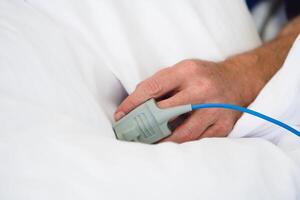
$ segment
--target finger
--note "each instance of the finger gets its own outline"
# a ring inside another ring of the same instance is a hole
[[[115,116],[115,119],[118,120],[123,116],[147,100],[151,98],[157,98],[164,95],[169,92],[175,89],[179,86],[180,82],[180,78],[176,76],[176,71],[172,68],[167,68],[163,70],[162,70],[151,77],[142,82],[137,86],[136,90],[123,101],[117,109]]]
[[[167,108],[182,105],[186,104],[190,104],[191,99],[190,94],[186,91],[184,90],[179,92],[167,99],[161,101],[157,103],[158,107],[163,108]]]
[[[170,97],[161,101],[158,102],[158,106],[161,108],[167,108],[181,105],[190,104],[198,104],[203,103],[206,98],[207,98],[205,94],[201,95],[199,95],[199,91],[195,91],[195,89],[190,87],[191,88],[184,89],[174,94]]]
[[[199,139],[204,131],[213,124],[214,124],[216,120],[212,113],[208,113],[213,111],[203,110],[198,110],[200,111],[195,111],[185,122],[175,129],[171,136],[170,136],[162,141],[164,142],[171,141],[171,142],[180,143]]]
[[[214,137],[225,137],[229,134],[233,127],[233,123],[227,122],[216,122],[215,124],[203,132],[199,139],[203,138]]]

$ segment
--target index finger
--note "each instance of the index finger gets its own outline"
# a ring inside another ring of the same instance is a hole
[[[179,86],[180,82],[180,78],[176,76],[176,71],[172,68],[165,68],[146,80],[141,82],[136,88],[134,92],[127,97],[120,105],[117,109],[115,113],[115,119],[118,120],[138,106],[146,101],[151,98],[158,98],[177,88]]]

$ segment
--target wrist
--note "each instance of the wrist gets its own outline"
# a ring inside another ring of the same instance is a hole
[[[231,94],[237,98],[235,100],[239,105],[247,107],[250,103],[254,101],[258,94],[264,86],[269,80],[263,74],[263,70],[258,66],[261,66],[261,60],[259,55],[253,52],[247,53],[231,57],[220,63],[220,65],[225,73],[227,78],[232,84],[231,89],[233,94]]]

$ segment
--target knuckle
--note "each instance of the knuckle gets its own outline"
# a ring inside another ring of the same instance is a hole
[[[197,128],[192,124],[191,124],[187,126],[186,125],[185,129],[182,134],[182,138],[186,141],[189,141],[197,139],[197,134],[196,136],[197,130]]]
[[[182,63],[183,65],[191,67],[191,68],[199,66],[198,65],[198,64],[196,60],[190,59],[186,59],[188,60],[183,60]]]
[[[183,130],[183,134],[182,135],[186,137],[190,137],[192,134],[194,130],[192,126],[188,125],[190,126],[186,126],[184,132]]]
[[[198,73],[200,69],[200,67],[197,62],[193,61],[190,61],[189,65],[188,66],[191,73]]]
[[[223,122],[219,124],[217,131],[218,136],[219,135],[223,135],[226,134],[231,131],[233,126],[231,122],[227,121],[223,121]]]
[[[126,110],[130,110],[135,107],[137,106],[134,99],[132,98],[128,98],[126,102],[126,105],[125,103],[123,109]]]
[[[186,73],[191,74],[198,73],[200,69],[200,67],[197,61],[196,60],[192,60],[190,59],[188,60],[184,60],[179,63],[178,62],[178,67],[181,72],[182,73]]]
[[[141,87],[144,83],[144,81],[142,81],[136,85],[135,91],[139,89],[140,87],[141,89]]]
[[[190,73],[195,73],[199,72],[200,67],[198,63],[196,62],[198,61],[192,60],[187,60],[186,62],[185,60],[185,64],[186,64],[188,69]]]
[[[148,96],[148,95],[152,97],[155,97],[159,95],[163,89],[161,84],[156,80],[158,79],[151,78],[143,82],[139,85],[139,90],[140,88],[142,92]]]

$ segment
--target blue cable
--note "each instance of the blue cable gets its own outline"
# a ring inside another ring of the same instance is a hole
[[[265,120],[270,122],[283,128],[291,132],[300,137],[300,132],[292,127],[280,121],[265,115],[250,109],[235,105],[229,104],[213,103],[209,103],[207,104],[200,104],[192,105],[192,110],[195,110],[207,108],[221,108],[234,110],[242,112],[247,113]]]

